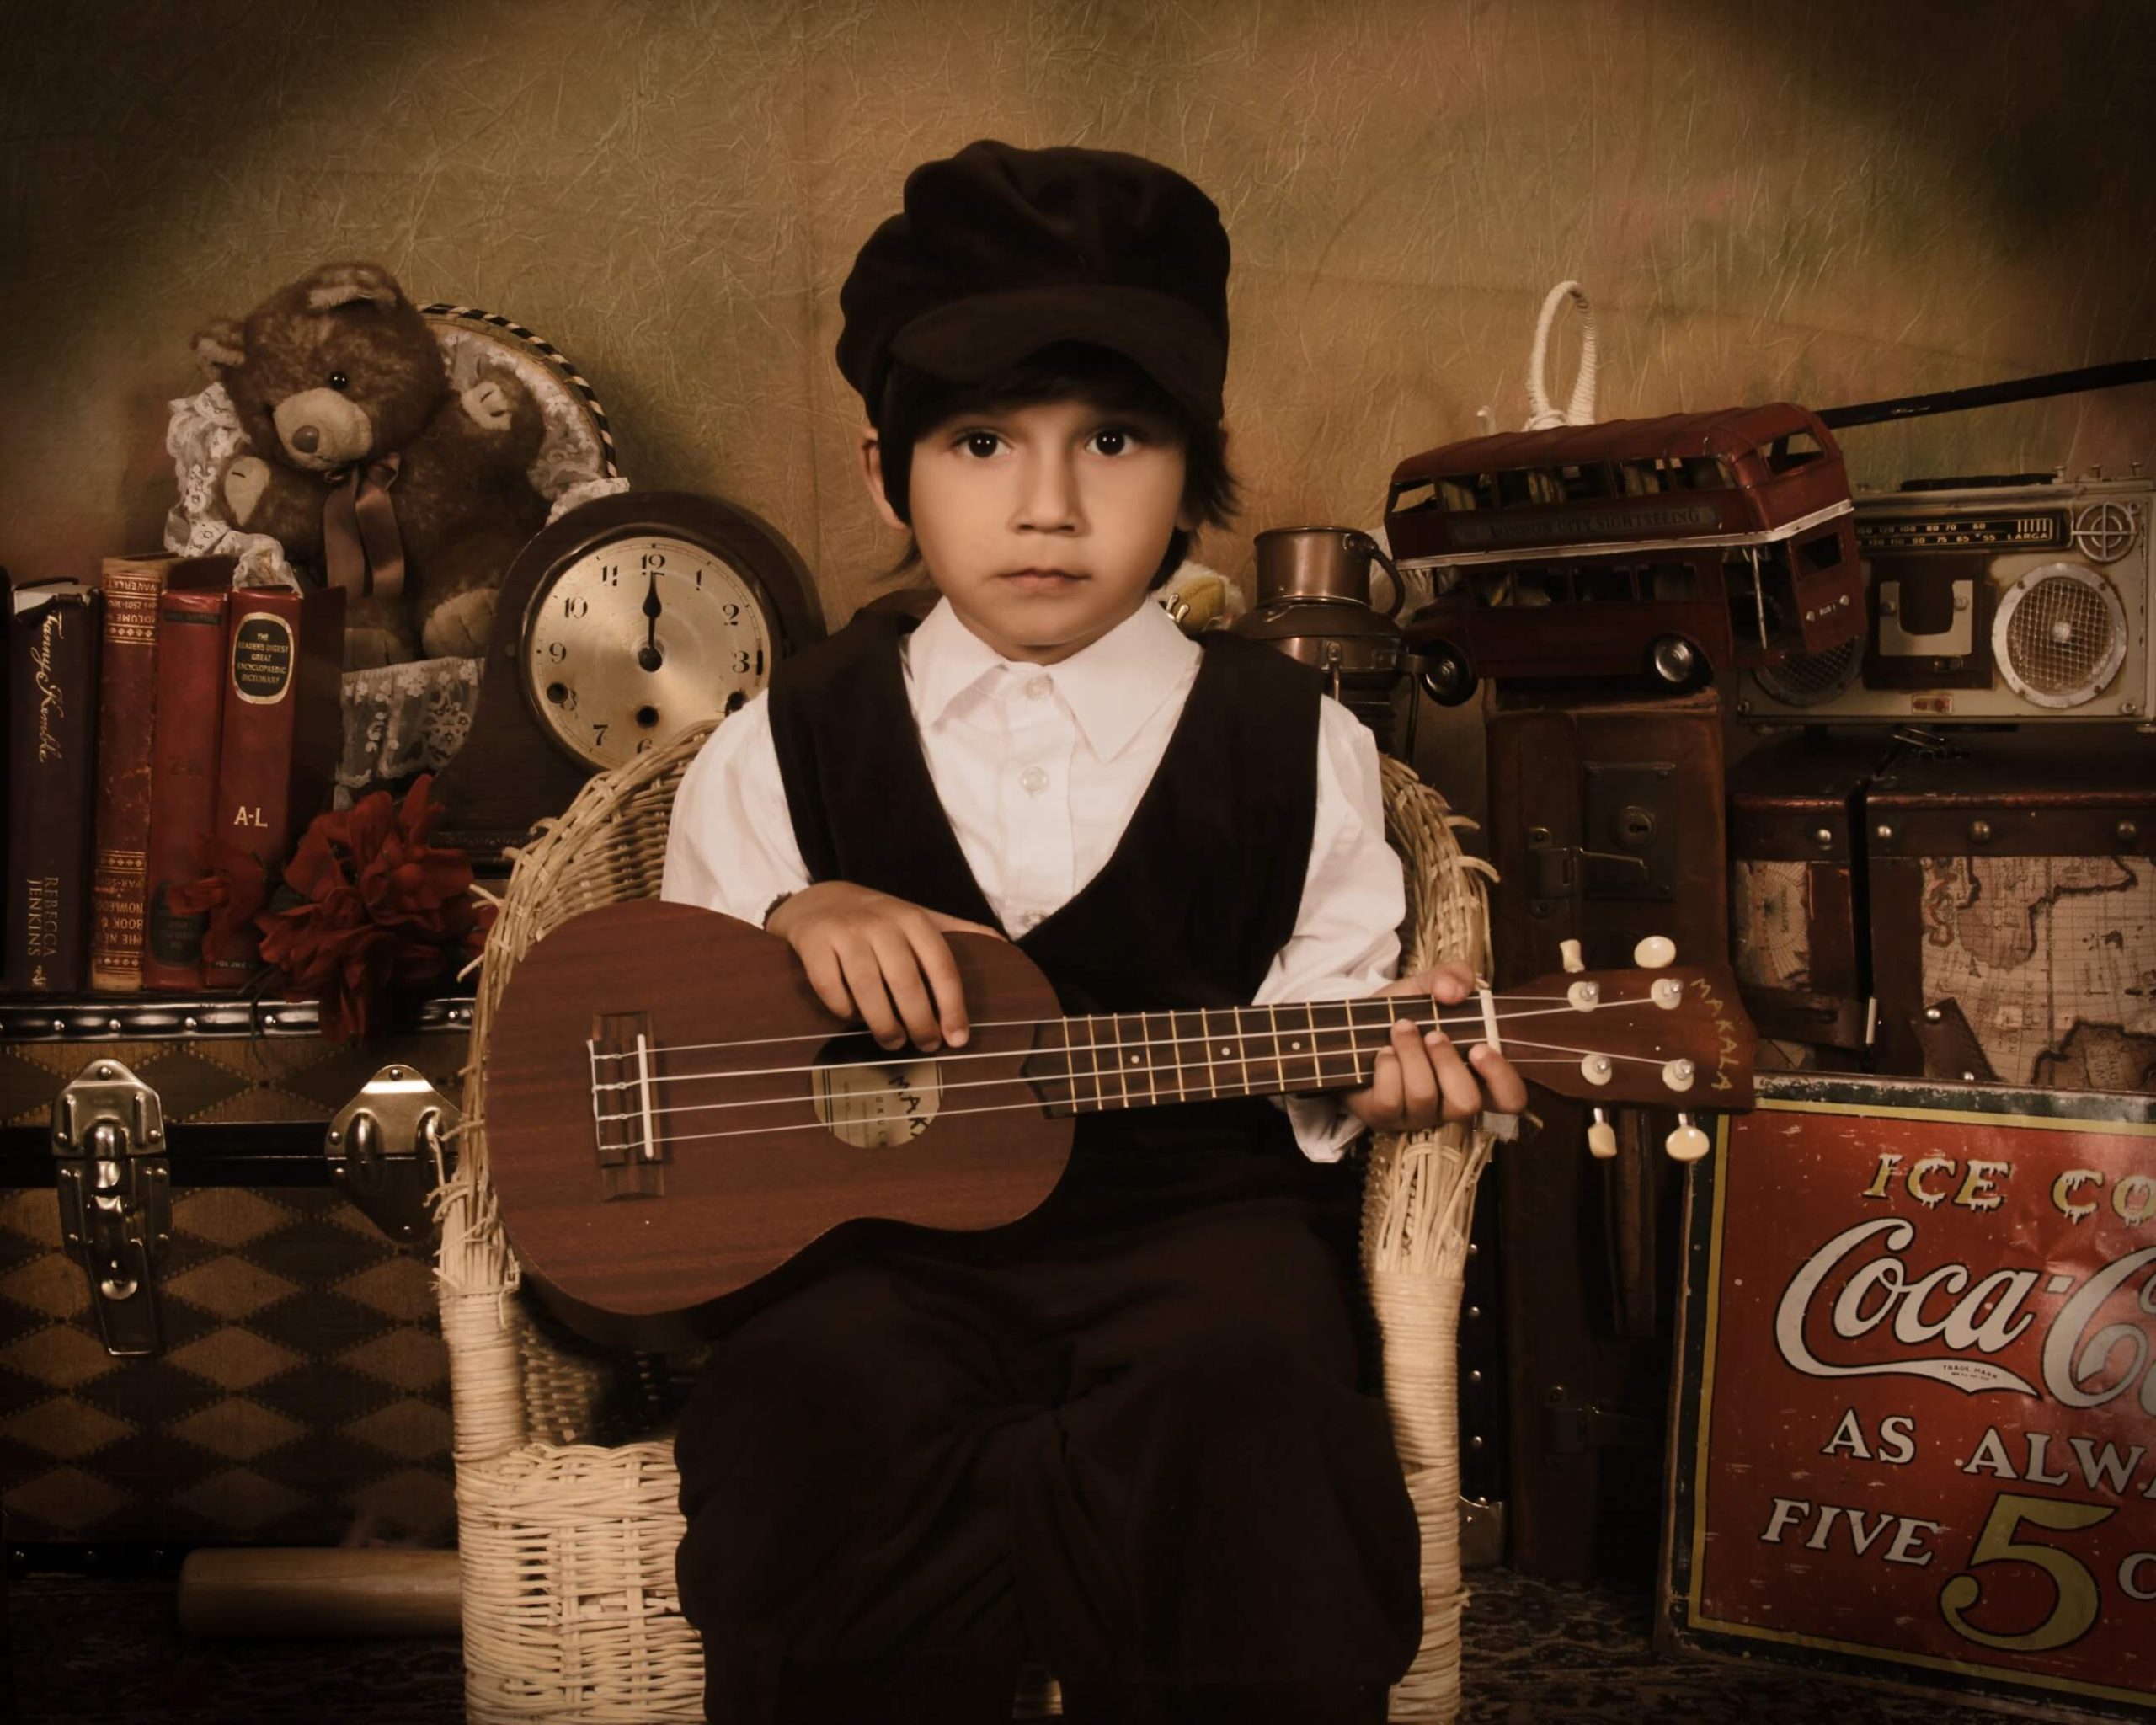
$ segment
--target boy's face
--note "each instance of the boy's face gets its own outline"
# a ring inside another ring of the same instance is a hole
[[[1105,410],[1075,399],[962,414],[931,430],[913,447],[909,489],[913,531],[933,583],[971,631],[1009,660],[1048,664],[1070,657],[1132,616],[1145,601],[1175,528],[1196,525],[1183,519],[1184,452],[1169,430],[1142,415]],[[872,438],[864,447],[864,470],[880,513],[894,526],[902,526],[883,493],[879,454]]]

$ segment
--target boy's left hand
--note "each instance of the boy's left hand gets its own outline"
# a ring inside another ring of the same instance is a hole
[[[1445,1123],[1470,1120],[1485,1109],[1506,1114],[1523,1112],[1527,1100],[1524,1082],[1502,1052],[1478,1040],[1465,1060],[1454,1043],[1440,1030],[1424,1033],[1406,1017],[1392,1026],[1390,1048],[1378,1055],[1369,1086],[1344,1093],[1342,1100],[1353,1115],[1375,1130],[1398,1132],[1423,1131]],[[1425,1020],[1434,1016],[1426,1006],[1433,997],[1441,1006],[1456,1005],[1475,992],[1474,976],[1465,965],[1444,964],[1390,985],[1374,997],[1417,996],[1425,1004],[1418,1015]]]

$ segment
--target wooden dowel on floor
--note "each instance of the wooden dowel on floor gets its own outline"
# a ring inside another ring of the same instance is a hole
[[[178,1615],[183,1630],[195,1636],[398,1637],[455,1635],[461,1630],[460,1562],[456,1551],[356,1547],[353,1548],[211,1548],[191,1552],[184,1561],[179,1581]]]

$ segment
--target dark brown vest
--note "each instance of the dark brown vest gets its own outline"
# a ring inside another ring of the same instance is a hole
[[[1217,632],[1203,636],[1200,669],[1162,759],[1109,861],[1064,906],[1015,940],[1048,977],[1071,1013],[1247,1005],[1295,926],[1313,835],[1321,681],[1315,672],[1261,644]],[[792,823],[811,879],[846,880],[953,916],[998,927],[935,790],[908,701],[898,644],[912,618],[864,611],[836,636],[776,666],[770,688],[770,716]],[[1278,1108],[1263,1099],[1234,1099],[1081,1117],[1073,1175],[1169,1203],[1302,1189],[1312,1172]]]

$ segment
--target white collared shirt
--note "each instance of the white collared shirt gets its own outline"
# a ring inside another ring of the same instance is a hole
[[[1074,897],[1110,858],[1162,757],[1196,676],[1203,649],[1151,601],[1083,650],[1051,666],[1005,660],[941,601],[901,644],[906,691],[934,786],[975,879],[1002,927],[1019,936]],[[1405,905],[1401,863],[1385,838],[1379,760],[1373,733],[1329,696],[1321,701],[1312,846],[1296,924],[1252,1000],[1257,1005],[1367,996],[1395,978]],[[661,895],[759,923],[773,899],[810,884],[789,812],[764,695],[756,696],[718,729],[687,770],[675,800]],[[1317,1162],[1337,1161],[1362,1126],[1333,1097],[1282,1097],[1305,1153]]]

